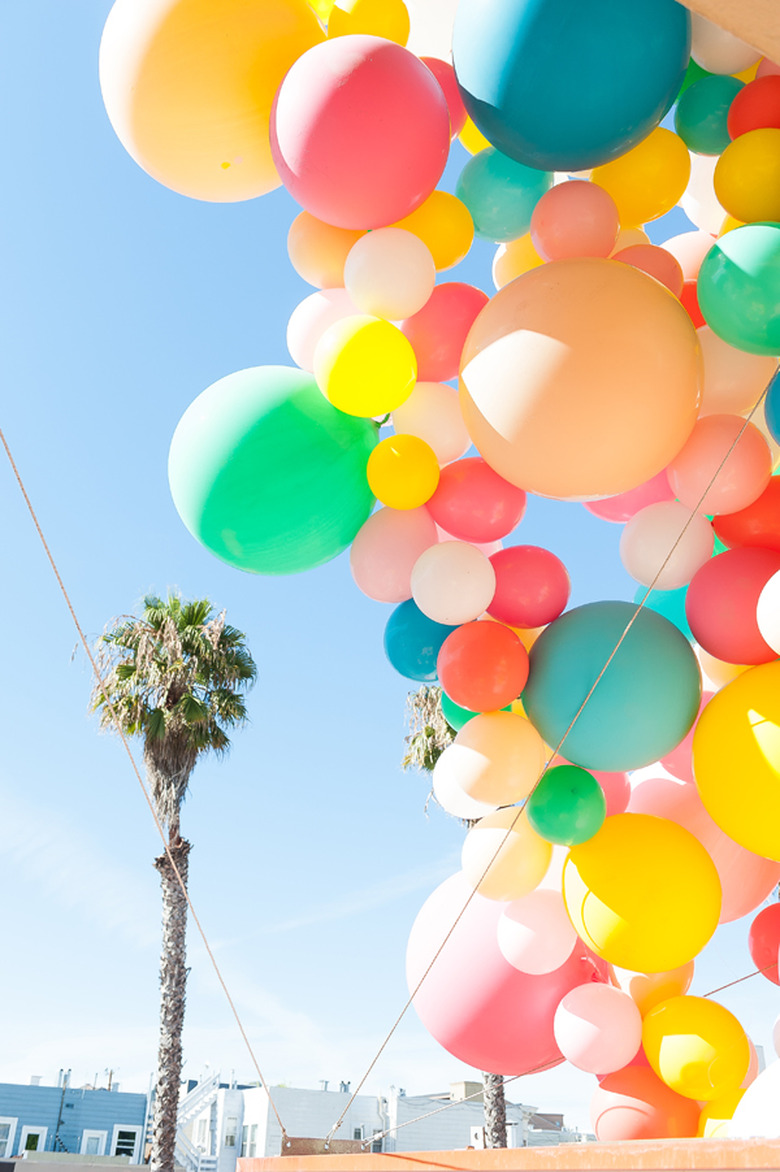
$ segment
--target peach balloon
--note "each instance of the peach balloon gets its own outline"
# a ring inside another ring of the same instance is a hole
[[[477,450],[502,477],[521,488],[558,499],[579,499],[623,493],[656,475],[682,447],[694,426],[698,406],[700,357],[696,333],[683,306],[653,279],[629,266],[598,258],[579,258],[548,263],[500,290],[476,318],[463,349],[460,384],[463,415]]]
[[[723,414],[741,414],[751,409],[777,370],[777,358],[754,354],[734,348],[713,332],[709,326],[705,325],[697,329],[702,350],[704,373],[700,415]]]
[[[678,501],[664,501],[647,506],[636,513],[626,524],[620,539],[620,557],[626,571],[640,584],[662,590],[674,590],[688,583],[699,568],[711,557],[714,546],[714,533],[710,522],[704,515],[695,513]]]
[[[544,765],[546,748],[537,730],[525,717],[508,712],[500,711],[476,715],[463,726],[452,743],[437,761],[434,773],[451,773],[456,785],[473,799],[495,807],[512,805],[528,796],[538,780]]]
[[[614,247],[619,229],[618,211],[611,196],[595,184],[578,179],[558,184],[547,191],[536,204],[531,219],[530,235],[537,252],[546,260],[558,260],[581,256],[607,257]]]
[[[678,298],[683,290],[684,278],[679,261],[664,248],[648,244],[630,246],[612,254],[612,259],[629,264],[645,272],[667,287]]]
[[[623,1068],[634,1058],[640,1046],[642,1037],[642,1018],[636,1005],[628,994],[610,984],[593,984],[577,986],[564,995],[554,1016],[554,1033],[556,1042],[564,1056],[577,1068],[598,1075],[603,1075]]]
[[[694,973],[694,961],[690,960],[685,964],[674,969],[663,972],[646,974],[612,966],[612,973],[615,984],[631,997],[642,1017],[657,1004],[671,997],[685,994],[690,986]]]
[[[288,232],[287,245],[289,258],[296,272],[308,283],[321,289],[344,287],[344,264],[351,248],[362,235],[362,231],[333,227],[303,210],[293,221]]]
[[[515,806],[501,809],[484,817],[470,829],[463,844],[461,859],[463,872],[467,880],[478,893],[488,899],[510,901],[520,898],[535,889],[543,877],[551,861],[552,845],[540,837],[531,827],[521,809]]]
[[[421,611],[436,622],[456,626],[474,620],[488,608],[495,589],[495,572],[488,558],[474,546],[461,541],[448,541],[432,546],[423,552],[415,564],[411,576],[412,597]]]
[[[688,507],[704,514],[728,514],[746,507],[764,491],[772,473],[771,455],[765,439],[755,426],[736,415],[720,414],[706,416],[697,422],[690,437],[668,466],[669,481],[679,500]]]
[[[697,1103],[678,1094],[661,1081],[649,1066],[630,1065],[605,1077],[594,1093],[590,1109],[591,1121],[598,1140],[604,1142],[691,1137],[697,1134],[700,1109]]]
[[[357,310],[349,295],[344,288],[331,288],[309,295],[294,309],[288,322],[286,342],[289,352],[295,363],[302,369],[312,373],[314,369],[314,353],[321,337],[330,326],[343,319],[357,314]]]
[[[395,431],[413,435],[428,442],[442,466],[460,458],[472,444],[463,420],[457,393],[453,388],[442,382],[417,382],[409,398],[391,414]]]
[[[344,284],[359,312],[397,321],[411,316],[419,311],[429,299],[435,284],[436,270],[431,253],[426,244],[414,233],[398,227],[386,227],[376,229],[361,236],[349,251],[344,267]]]
[[[692,280],[697,277],[702,261],[715,242],[714,236],[707,232],[697,230],[679,234],[664,242],[663,248],[677,259],[681,266],[685,280]]]
[[[413,567],[423,552],[438,542],[436,528],[424,506],[415,509],[401,510],[381,508],[369,517],[355,536],[350,552],[350,569],[358,588],[369,597],[379,602],[398,603],[412,597],[411,576]]]
[[[545,263],[535,248],[529,232],[513,241],[500,244],[495,254],[492,267],[492,277],[496,289],[500,289],[518,277],[535,268]]]
[[[712,683],[716,689],[720,689],[748,670],[752,665],[733,664],[719,659],[708,652],[696,643],[695,650],[704,678]]]
[[[497,805],[478,801],[471,797],[459,784],[457,772],[448,768],[446,761],[454,746],[450,745],[443,752],[437,762],[432,774],[432,792],[437,803],[450,815],[471,822],[478,820],[498,809]]]
[[[501,953],[512,966],[522,972],[539,975],[555,971],[569,959],[579,939],[569,919],[560,891],[541,887],[512,902],[504,909],[498,923],[498,943]]]

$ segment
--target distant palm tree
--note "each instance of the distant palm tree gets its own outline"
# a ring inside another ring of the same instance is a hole
[[[256,666],[239,631],[225,624],[224,612],[216,615],[209,599],[186,601],[171,593],[166,600],[147,595],[141,616],[122,616],[112,621],[98,643],[98,660],[106,692],[96,685],[91,700],[103,727],[117,732],[114,716],[126,735],[142,737],[145,770],[156,813],[167,833],[170,856],[164,852],[153,862],[161,877],[162,896],[161,1013],[151,1160],[153,1172],[173,1172],[182,1057],[181,1044],[185,1002],[187,901],[171,861],[186,888],[191,844],[180,836],[180,812],[191,774],[199,758],[210,751],[223,755],[230,745],[227,730],[241,725],[248,719],[243,694],[256,679]]]
[[[441,687],[424,685],[415,692],[407,695],[407,709],[409,734],[405,739],[407,750],[402,760],[402,767],[407,770],[412,768],[430,774],[439,758],[455,737],[455,731],[447,722],[441,708]],[[488,1148],[505,1148],[507,1144],[506,1117],[506,1106],[503,1076],[483,1071],[483,1098],[485,1143]]]

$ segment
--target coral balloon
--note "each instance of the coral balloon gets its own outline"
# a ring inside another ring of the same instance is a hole
[[[662,590],[672,590],[687,584],[699,568],[710,559],[714,546],[714,535],[711,524],[705,516],[695,513],[678,501],[666,501],[647,506],[635,514],[626,525],[620,538],[620,558],[627,572],[641,584]]]
[[[356,534],[350,550],[350,566],[353,578],[359,589],[370,598],[380,602],[397,603],[411,598],[411,574],[413,566],[421,554],[438,540],[436,529],[426,510],[421,508],[404,510],[381,508],[371,515]]]
[[[454,702],[475,712],[485,712],[499,709],[510,703],[520,695],[527,681],[529,667],[527,651],[515,633],[499,623],[485,622],[472,622],[462,626],[452,633],[442,645],[438,660],[438,673],[443,688]]]
[[[387,658],[396,671],[407,678],[428,683],[437,680],[437,657],[446,638],[457,628],[436,622],[423,614],[412,599],[408,599],[395,608],[386,625],[384,636],[384,647]]]
[[[611,522],[625,523],[638,512],[648,506],[663,501],[670,501],[675,499],[664,470],[644,483],[624,493],[598,500],[584,502],[585,508],[594,515]]]
[[[474,286],[458,282],[449,282],[436,286],[425,306],[418,313],[400,323],[402,332],[412,345],[418,363],[418,378],[422,381],[440,382],[456,377],[466,337],[479,313],[488,303],[488,295]]]
[[[748,938],[748,945],[751,957],[756,967],[765,977],[776,985],[780,985],[780,975],[778,971],[778,949],[780,945],[780,904],[774,903],[761,910],[751,923]]]
[[[580,256],[608,257],[613,250],[620,226],[617,207],[609,194],[596,184],[582,181],[568,181],[557,185],[544,194],[534,208],[531,220],[531,239],[538,253],[546,260],[557,260]]]
[[[757,604],[762,590],[773,574],[780,571],[780,551],[755,547],[743,547],[728,550],[715,556],[695,574],[686,596],[686,614],[695,639],[704,649],[717,658],[733,664],[759,664],[776,658],[776,651],[761,637],[756,616]]]
[[[692,960],[670,971],[649,974],[636,972],[612,966],[612,976],[617,986],[630,996],[636,1005],[641,1016],[645,1015],[649,1010],[662,1001],[686,993],[691,983],[694,973],[694,964]]]
[[[526,505],[526,492],[504,480],[481,458],[473,457],[452,463],[442,470],[438,486],[428,502],[427,507],[436,524],[457,539],[469,542],[485,543],[499,539],[511,532],[524,516]]]
[[[344,284],[359,312],[391,320],[398,320],[412,315],[424,306],[433,291],[436,271],[430,250],[417,235],[398,227],[386,227],[374,230],[360,237],[348,254],[344,268]]]
[[[684,280],[681,266],[675,257],[663,248],[649,244],[630,246],[612,254],[612,259],[629,264],[653,277],[668,288],[676,297],[680,297],[683,290]]]
[[[512,805],[527,797],[536,783],[544,766],[546,749],[538,733],[528,720],[511,712],[498,711],[475,715],[464,726],[438,759],[434,771],[434,787],[443,783],[435,780],[446,774],[451,776],[455,786],[475,800],[495,807]],[[449,793],[450,785],[445,783]]]
[[[293,310],[288,323],[286,339],[288,350],[293,360],[301,369],[313,373],[315,351],[321,337],[331,325],[357,314],[357,309],[344,288],[333,288],[310,294]]]
[[[765,221],[776,221],[780,219],[780,128],[768,128],[748,131],[728,145],[720,157],[714,173],[714,187],[718,200],[728,213],[744,224]]]
[[[697,330],[702,352],[704,368],[701,414],[740,414],[747,411],[754,405],[777,370],[777,358],[752,354],[731,345],[718,336],[709,326],[703,325]]]
[[[496,573],[496,590],[487,611],[491,616],[508,625],[525,628],[545,626],[560,615],[568,602],[571,587],[569,576],[563,563],[548,550],[535,546],[524,545],[510,547],[493,555],[490,559]]]
[[[412,571],[411,580],[413,598],[424,614],[438,622],[456,625],[474,620],[485,611],[491,600],[495,589],[495,573],[488,558],[475,546],[459,541],[444,541],[427,549],[418,559]]]
[[[669,211],[676,205],[685,191],[690,177],[690,158],[686,145],[680,137],[667,129],[657,126],[650,134],[629,151],[618,158],[594,169],[591,179],[611,196],[617,208],[621,225],[625,227],[636,226],[655,219]]]
[[[456,196],[448,192],[437,189],[413,212],[394,226],[415,234],[427,246],[434,260],[435,268],[439,271],[453,266],[460,262],[468,253],[474,239],[474,225],[468,209]]]
[[[383,439],[373,450],[367,463],[367,475],[369,486],[379,501],[393,509],[415,509],[425,503],[435,491],[439,478],[439,468],[434,452],[426,442],[414,436],[401,434]]]
[[[500,952],[511,965],[522,972],[539,975],[553,972],[566,962],[580,941],[568,917],[561,894],[557,890],[538,888],[521,898],[512,902],[504,909],[498,923],[497,936]]]
[[[757,546],[776,550],[780,550],[780,478],[773,476],[762,494],[742,510],[713,518],[713,528],[719,539],[728,547],[747,546]]]
[[[735,415],[708,415],[697,422],[688,440],[671,462],[667,470],[670,484],[680,501],[690,509],[706,514],[727,514],[744,508],[756,499],[765,489],[772,473],[771,454],[766,440],[754,425]]]
[[[752,353],[776,357],[780,350],[780,316],[775,308],[780,301],[780,224],[746,224],[730,231],[715,242],[702,263],[698,283],[698,295],[706,322],[723,340],[736,347]]]
[[[462,100],[453,68],[449,61],[429,56],[421,56],[421,59],[434,75],[442,88],[446,98],[450,120],[450,133],[453,138],[459,135],[465,126],[468,115]]]
[[[671,1089],[691,1099],[712,1100],[737,1089],[747,1072],[750,1059],[749,1043],[744,1030],[736,1017],[718,1003],[702,997],[680,996],[671,998],[653,1007],[644,1018],[642,1032],[642,1045],[653,1069]]]
[[[640,1047],[642,1036],[642,1020],[636,1005],[628,994],[608,984],[594,984],[578,986],[564,995],[555,1013],[554,1022],[555,1039],[565,1058],[577,1068],[598,1075],[604,1075],[621,1069],[633,1059]]]
[[[780,128],[780,77],[776,74],[758,77],[747,85],[741,88],[734,98],[728,110],[728,131],[733,140],[753,130],[767,128]]]
[[[399,329],[390,322],[368,315],[357,315],[336,321],[322,334],[314,352],[314,373],[319,387],[334,407],[347,414],[368,417],[382,415],[394,410],[410,396],[416,382],[417,366],[413,349]]]
[[[664,1084],[649,1067],[632,1065],[606,1076],[595,1091],[591,1104],[591,1121],[598,1140],[604,1142],[691,1137],[696,1135],[700,1111],[698,1104],[677,1094]]]
[[[310,284],[322,289],[344,287],[344,264],[351,248],[362,235],[360,231],[334,227],[320,220],[303,210],[293,221],[288,232],[287,245],[289,258],[297,273]]]
[[[470,829],[463,843],[461,859],[464,876],[476,891],[484,897],[504,902],[518,899],[535,889],[543,877],[551,861],[552,845],[535,833],[519,806],[500,809],[484,817]]]
[[[460,410],[457,392],[451,387],[439,382],[418,382],[407,400],[393,411],[392,420],[396,431],[416,436],[426,442],[432,449],[439,464],[444,465],[456,460],[466,452],[471,444]]]

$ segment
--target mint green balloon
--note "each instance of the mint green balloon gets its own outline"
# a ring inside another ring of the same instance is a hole
[[[536,169],[509,158],[493,148],[486,148],[475,155],[463,168],[456,185],[456,195],[467,207],[472,217],[477,236],[495,242],[510,241],[528,232],[533,211],[539,199],[552,185],[553,177],[551,172]]]
[[[757,222],[743,225],[731,230],[714,242],[702,263],[697,283],[699,305],[706,322],[717,335],[734,347],[752,353],[775,357],[780,351],[780,224]]]
[[[372,421],[347,415],[334,408],[320,392],[312,374],[284,366],[265,366],[239,371],[214,383],[193,402],[176,427],[169,454],[169,481],[174,503],[186,527],[213,554],[239,569],[262,574],[285,574],[303,571],[332,559],[349,545],[375,504],[366,479],[367,459],[377,441],[377,428]]]
[[[674,118],[676,132],[682,138],[689,150],[700,154],[713,156],[721,154],[732,140],[727,127],[727,118],[730,105],[744,85],[740,80],[731,76],[715,75],[705,75],[689,87],[678,99]]]

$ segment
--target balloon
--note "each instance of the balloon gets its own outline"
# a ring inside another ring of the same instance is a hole
[[[744,1094],[744,1089],[739,1088],[707,1103],[702,1110],[700,1117],[698,1134],[705,1138],[712,1138],[727,1139],[729,1134],[728,1124]]]
[[[741,1085],[741,1089],[743,1090],[750,1086],[755,1080],[759,1072],[759,1057],[755,1046],[749,1036],[748,1041],[750,1052],[750,1061],[747,1074]]]
[[[760,593],[756,609],[756,620],[760,635],[775,652],[780,656],[780,572],[776,572],[767,581]]]
[[[491,559],[496,575],[496,590],[487,611],[491,616],[511,626],[527,628],[544,626],[559,616],[568,602],[571,587],[569,577],[564,564],[549,551],[535,545],[512,546],[493,555]]]
[[[776,74],[780,74],[780,65],[772,61],[767,57],[763,57],[758,64],[755,78],[759,78]]]
[[[500,290],[480,314],[467,339],[461,362],[461,404],[467,427],[480,454],[504,478],[528,491],[563,499],[613,495],[635,487],[664,468],[690,435],[698,405],[699,358],[696,334],[681,305],[651,278],[626,265],[594,257],[547,263]]]
[[[557,260],[580,256],[608,257],[613,250],[620,226],[617,207],[609,194],[594,183],[579,181],[568,181],[557,185],[544,193],[534,209],[531,219],[531,239],[538,253],[546,260]]]
[[[386,227],[374,230],[360,237],[348,254],[344,269],[344,284],[359,312],[392,320],[402,319],[415,313],[425,305],[434,288],[436,271],[431,252],[418,236],[401,228]]]
[[[735,139],[753,130],[767,128],[780,128],[780,78],[775,74],[758,77],[746,86],[740,88],[728,110],[728,131],[731,138]]]
[[[709,75],[702,78],[686,90],[677,103],[674,122],[676,131],[690,151],[706,155],[719,155],[728,145],[732,137],[727,122],[730,106],[743,87],[742,82],[730,76]]]
[[[576,766],[566,764],[549,769],[540,780],[528,800],[526,811],[529,823],[540,836],[550,842],[569,846],[587,841],[599,830],[606,816],[606,799],[598,782],[592,774]]]
[[[373,450],[368,460],[367,471],[368,482],[372,492],[384,504],[395,509],[414,509],[424,504],[434,492],[439,479],[439,467],[434,452],[425,441],[410,435],[400,434],[383,439]]]
[[[780,1015],[774,1022],[772,1033],[773,1046],[776,1054],[780,1057]]]
[[[777,221],[780,216],[780,128],[768,128],[748,131],[732,142],[724,151],[715,170],[714,185],[718,200],[728,213],[744,223],[762,221]]]
[[[495,587],[495,574],[489,559],[472,545],[459,541],[445,541],[432,546],[421,554],[412,570],[411,581],[413,598],[422,612],[437,622],[455,625],[470,622],[483,613],[491,601]]]
[[[661,765],[676,778],[684,782],[694,782],[692,758],[693,735],[696,724],[694,724],[684,739],[672,750],[660,759]],[[702,697],[698,717],[714,694],[712,691],[704,690]],[[649,810],[643,812],[655,812]],[[669,816],[667,813],[662,816]]]
[[[729,232],[714,243],[700,270],[698,290],[702,311],[707,322],[718,335],[731,345],[750,352],[775,357],[780,353],[780,319],[775,309],[780,299],[780,224],[746,224]]]
[[[671,998],[653,1007],[643,1019],[642,1044],[652,1068],[665,1083],[678,1093],[695,1100],[712,1100],[737,1089],[748,1070],[750,1055],[748,1040],[738,1019],[721,1005],[705,998],[686,995]]]
[[[470,542],[490,542],[505,536],[513,530],[525,514],[526,492],[503,480],[482,458],[474,457],[451,463],[442,471],[438,486],[428,503],[428,509],[436,523],[457,539]]]
[[[765,400],[765,416],[767,428],[774,441],[780,443],[780,371],[773,376],[768,387]]]
[[[271,119],[271,151],[282,182],[296,201],[321,220],[346,228],[375,228],[392,224],[412,212],[431,194],[442,173],[449,149],[449,116],[443,91],[429,70],[411,52],[381,37],[362,35],[328,40],[305,53],[291,66],[278,90]]]
[[[709,326],[703,325],[697,330],[703,355],[704,373],[701,414],[739,414],[750,409],[762,393],[777,369],[777,358],[748,353],[731,345],[718,336]]]
[[[481,896],[503,902],[518,899],[535,889],[547,870],[551,860],[552,846],[535,832],[519,807],[507,807],[485,816],[470,829],[463,844],[461,859],[464,877]]]
[[[676,590],[665,591],[653,590],[649,592],[645,587],[639,587],[634,597],[634,602],[661,615],[676,627],[688,640],[693,641],[693,636],[687,620],[685,606],[688,587],[684,586]]]
[[[756,62],[760,56],[760,52],[735,36],[697,13],[692,15],[692,34],[691,55],[695,62],[710,73],[719,74],[733,74],[745,69]]]
[[[591,771],[596,778],[605,796],[607,816],[612,816],[616,814],[625,812],[631,792],[628,774],[624,772]]]
[[[327,562],[347,547],[367,517],[374,502],[365,477],[366,463],[377,438],[374,423],[344,416],[324,400],[310,374],[284,366],[264,366],[233,373],[213,384],[190,405],[175,430],[169,454],[169,482],[175,506],[186,527],[209,551],[235,567],[257,573],[280,574],[298,572]]]
[[[303,210],[293,221],[288,232],[287,245],[289,258],[296,272],[307,282],[321,289],[344,287],[344,265],[348,254],[353,245],[362,235],[360,231],[334,227],[320,220]]]
[[[411,597],[411,574],[413,566],[423,551],[437,542],[437,532],[426,510],[421,508],[402,510],[391,508],[380,508],[368,518],[355,536],[350,552],[350,568],[357,587],[369,597],[380,602],[398,603]]]
[[[460,731],[468,721],[478,714],[471,710],[454,703],[446,693],[442,691],[440,701],[442,712],[447,722],[454,731]],[[501,711],[510,711],[512,706],[507,706]]]
[[[305,298],[295,309],[289,319],[286,338],[288,350],[295,363],[304,370],[314,373],[314,354],[319,340],[330,326],[348,317],[356,315],[357,309],[344,288],[331,288],[314,293]]]
[[[450,774],[455,786],[475,800],[494,807],[511,805],[527,797],[536,783],[544,766],[546,749],[538,733],[526,718],[509,712],[499,711],[475,715],[463,727],[438,759],[434,771],[436,775]]]
[[[436,269],[443,270],[459,263],[468,253],[474,238],[474,225],[468,209],[455,195],[437,189],[413,212],[397,223],[395,227],[404,229],[416,235],[427,246],[433,257]]]
[[[626,248],[642,244],[646,245],[650,243],[648,235],[642,230],[636,227],[630,228],[621,228],[618,234],[612,254],[613,257],[618,252]]]
[[[450,132],[451,138],[457,137],[464,128],[468,116],[459,91],[453,67],[449,61],[430,56],[421,56],[421,59],[434,75],[441,86],[446,98],[450,120]]]
[[[663,972],[646,974],[632,971],[612,966],[612,976],[617,986],[631,997],[642,1017],[657,1004],[670,998],[686,993],[691,983],[694,973],[694,963],[692,960],[674,969]]]
[[[690,318],[692,323],[697,329],[705,324],[705,321],[698,302],[697,282],[693,280],[686,280],[683,284],[683,288],[680,297],[680,301]]]
[[[714,171],[719,160],[717,156],[706,156],[694,154],[690,156],[691,174],[687,188],[679,201],[680,206],[692,223],[701,230],[714,236],[719,232],[726,214],[725,210],[717,199],[713,184]]]
[[[273,97],[287,70],[300,55],[324,38],[312,9],[302,0],[225,0],[219,10],[219,36],[215,36],[213,6],[180,0],[117,0],[108,15],[100,46],[100,85],[109,120],[127,152],[148,174],[173,190],[196,199],[225,202],[254,198],[276,188],[280,182],[270,154],[269,121]]]
[[[728,1128],[728,1139],[749,1139],[755,1137],[774,1139],[780,1138],[780,1118],[776,1110],[777,1095],[780,1090],[780,1061],[775,1061],[766,1068],[746,1091],[735,1110]]]
[[[543,259],[538,254],[531,239],[530,232],[514,240],[500,244],[495,254],[492,269],[492,277],[496,289],[500,289],[520,275],[544,263]]]
[[[714,540],[712,526],[706,517],[695,513],[678,501],[665,501],[644,507],[627,522],[620,539],[620,558],[627,572],[641,584],[664,590],[672,590],[687,584],[696,572],[712,555]]]
[[[486,10],[481,0],[460,0],[453,35],[454,65],[466,107],[478,127],[499,150],[527,165],[558,171],[582,170],[617,157],[645,138],[672,104],[685,71],[689,45],[689,17],[669,0],[641,1],[627,6],[611,0],[598,0],[585,8],[571,0],[556,0],[543,8],[501,0]]]
[[[416,1011],[428,1031],[451,1054],[476,1068],[513,1075],[560,1062],[562,1057],[553,1037],[553,1016],[560,998],[571,988],[590,980],[604,980],[604,969],[581,946],[575,948],[570,958],[556,971],[536,976],[517,971],[501,955],[497,940],[497,924],[505,908],[499,903],[474,894],[460,873],[447,880],[427,899],[412,928],[407,951],[407,978]]]
[[[690,509],[703,513],[727,514],[744,508],[753,502],[766,488],[772,473],[771,456],[767,442],[755,426],[736,415],[717,414],[699,419],[686,443],[671,462],[667,470],[670,484],[679,500]]]
[[[749,665],[732,664],[712,656],[701,647],[696,644],[695,651],[700,664],[704,679],[716,690],[721,688],[741,674],[749,670]]]
[[[433,797],[444,811],[454,817],[470,822],[476,821],[497,809],[495,805],[475,800],[458,785],[456,774],[446,769],[438,770],[438,760],[431,779]],[[441,761],[448,751],[449,746],[439,759]]]
[[[487,294],[473,286],[458,282],[450,282],[436,286],[426,305],[416,314],[400,323],[402,332],[412,345],[418,364],[418,376],[421,381],[439,382],[454,378],[457,374],[464,343],[476,317],[488,302]]]
[[[552,173],[515,161],[490,146],[476,155],[464,167],[457,181],[456,194],[469,210],[473,220],[476,236],[493,241],[505,241],[515,239],[529,231],[532,213],[539,200],[552,186]]]
[[[762,494],[742,510],[713,518],[713,527],[718,538],[729,547],[742,546],[757,546],[776,550],[780,550],[780,478],[773,476]]]
[[[563,751],[572,762],[588,769],[618,771],[650,764],[681,741],[695,719],[701,696],[700,672],[690,644],[673,625],[649,609],[638,610],[629,602],[607,601],[587,604],[566,612],[546,628],[532,648],[530,676],[522,698],[527,712],[548,745],[557,746],[576,716],[576,722],[566,736]],[[632,620],[632,625],[605,671],[605,665]]]
[[[724,832],[745,848],[769,859],[780,861],[780,797],[776,780],[780,769],[780,663],[776,660],[745,672],[730,682],[711,700],[700,717],[694,736],[694,771],[698,790],[707,811]]]
[[[780,945],[780,904],[774,903],[762,909],[751,922],[748,938],[748,945],[751,957],[756,967],[762,975],[775,984],[780,986],[780,976],[778,972],[778,949]]]
[[[437,669],[443,689],[458,704],[476,712],[500,709],[520,695],[528,677],[528,653],[515,633],[499,623],[485,622],[471,622],[460,627],[442,644]]]
[[[538,975],[553,972],[568,960],[579,941],[568,917],[561,894],[555,890],[539,888],[508,904],[498,920],[497,937],[500,952],[512,966],[522,972]]]
[[[653,277],[668,288],[677,297],[681,297],[684,281],[681,266],[674,256],[664,249],[650,244],[644,245],[640,244],[628,247],[612,254],[612,259],[631,265]]]
[[[431,620],[419,610],[413,600],[409,599],[397,606],[389,618],[385,628],[384,645],[386,656],[395,670],[405,677],[423,682],[434,682],[437,678],[437,658],[442,644],[454,628]]]
[[[627,1066],[622,1070],[609,1074],[602,1080],[594,1093],[591,1105],[591,1121],[598,1140],[607,1143],[634,1140],[681,1138],[696,1135],[699,1116],[698,1104],[675,1093],[661,1081],[649,1067]]]
[[[448,464],[462,456],[470,446],[470,439],[463,422],[456,391],[445,384],[437,382],[418,382],[407,400],[392,412],[392,419],[396,432],[414,435],[423,440],[431,447],[440,465]]]
[[[649,480],[633,489],[623,493],[597,500],[584,502],[585,508],[594,515],[610,522],[625,523],[641,509],[661,501],[672,501],[674,497],[664,469]]]
[[[729,663],[740,664],[761,664],[776,658],[776,653],[760,634],[756,617],[756,609],[761,591],[773,574],[780,571],[780,551],[755,547],[738,547],[715,556],[696,573],[689,588],[686,603],[686,613],[695,639],[710,654]]]
[[[468,153],[474,155],[485,149],[489,148],[491,144],[474,123],[468,114],[463,128],[458,137],[461,144]]]
[[[664,249],[672,254],[680,262],[685,280],[696,280],[702,262],[714,243],[714,237],[707,232],[701,231],[692,231],[680,234],[671,238],[664,243]]]
[[[614,200],[621,224],[626,227],[639,225],[663,215],[676,205],[685,191],[690,177],[690,156],[683,140],[667,128],[656,127],[649,135],[620,157],[595,168],[592,174],[592,182],[605,189]]]
[[[383,415],[399,407],[411,395],[417,376],[416,360],[412,347],[398,328],[390,322],[368,315],[356,315],[336,322],[323,333],[316,347],[314,357],[314,373],[319,387],[334,407],[348,414],[367,417]]]
[[[404,47],[409,37],[410,25],[409,14],[403,0],[352,0],[345,9],[336,5],[330,11],[327,29],[329,38],[358,34],[367,34],[388,39]]]
[[[575,988],[566,993],[560,1002],[554,1017],[554,1029],[555,1039],[565,1058],[578,1068],[598,1075],[603,1075],[621,1069],[634,1058],[640,1046],[642,1035],[642,1019],[635,1004],[628,994],[608,984],[586,984]]]

